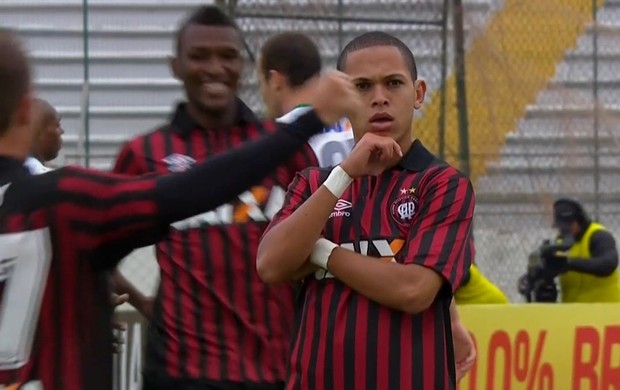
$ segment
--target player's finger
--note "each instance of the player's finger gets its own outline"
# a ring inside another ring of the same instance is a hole
[[[402,150],[399,144],[395,142],[392,144],[395,155],[402,157],[403,155]]]
[[[111,300],[113,305],[118,306],[127,302],[128,302],[129,296],[130,295],[126,294],[118,295],[113,293],[112,296]]]

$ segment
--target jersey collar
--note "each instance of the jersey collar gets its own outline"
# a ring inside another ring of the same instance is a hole
[[[416,139],[409,150],[406,154],[401,160],[399,164],[402,168],[412,171],[419,172],[424,170],[428,168],[437,158],[427,149],[423,145],[420,141]]]
[[[175,111],[170,119],[170,122],[172,126],[172,131],[184,135],[191,133],[194,129],[203,129],[187,112],[187,103],[183,102],[178,104]],[[237,105],[237,115],[235,126],[244,126],[253,123],[260,123],[260,121],[251,109],[239,98],[235,98],[235,102]]]

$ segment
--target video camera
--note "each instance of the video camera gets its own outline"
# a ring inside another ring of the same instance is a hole
[[[561,261],[566,261],[566,253],[573,244],[573,240],[571,236],[563,236],[556,238],[555,242],[548,240],[544,240],[541,246],[531,253],[528,259],[527,273],[520,278],[518,287],[519,293],[525,296],[527,302],[538,302],[553,303],[557,302],[558,292],[555,278],[558,274],[557,270],[557,263]]]

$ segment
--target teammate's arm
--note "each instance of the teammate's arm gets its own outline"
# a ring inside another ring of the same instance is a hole
[[[587,259],[570,258],[567,264],[567,270],[572,271],[590,274],[601,277],[605,277],[610,275],[618,268],[618,252],[616,246],[615,240],[610,232],[604,230],[600,230],[593,233],[590,240],[590,249],[591,257]]]
[[[71,168],[72,172],[58,184],[61,191],[71,198],[78,199],[78,204],[88,205],[86,209],[63,204],[61,209],[83,222],[85,231],[93,231],[91,247],[106,247],[103,253],[115,261],[135,248],[152,244],[160,239],[171,223],[210,210],[231,199],[260,180],[293,154],[295,150],[303,146],[309,137],[321,131],[324,125],[315,112],[311,111],[289,125],[281,124],[278,131],[255,142],[249,143],[223,154],[216,156],[186,172],[153,178],[130,178]]]
[[[347,249],[335,247],[327,254],[327,270],[338,279],[356,291],[372,300],[389,307],[413,314],[426,310],[432,304],[445,281],[450,284],[453,292],[460,284],[462,278],[471,263],[473,252],[471,232],[474,204],[474,194],[469,180],[459,175],[441,175],[437,178],[432,180],[421,199],[422,206],[411,227],[409,235],[404,246],[397,256],[399,263],[382,263],[371,257],[362,255]]]

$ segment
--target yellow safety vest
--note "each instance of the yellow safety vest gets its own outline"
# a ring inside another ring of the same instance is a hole
[[[620,302],[620,287],[617,269],[610,275],[605,277],[601,277],[585,273],[569,271],[560,276],[561,294],[562,302],[567,303],[579,302],[582,303],[605,302]],[[607,229],[598,223],[591,223],[582,238],[571,247],[568,254],[568,262],[572,258],[587,259],[591,259],[590,246],[591,238],[594,232]]]
[[[509,303],[509,301],[505,294],[479,271],[476,266],[472,264],[470,268],[470,277],[468,282],[466,285],[462,285],[456,292],[454,297],[457,305],[470,304],[504,304]]]

